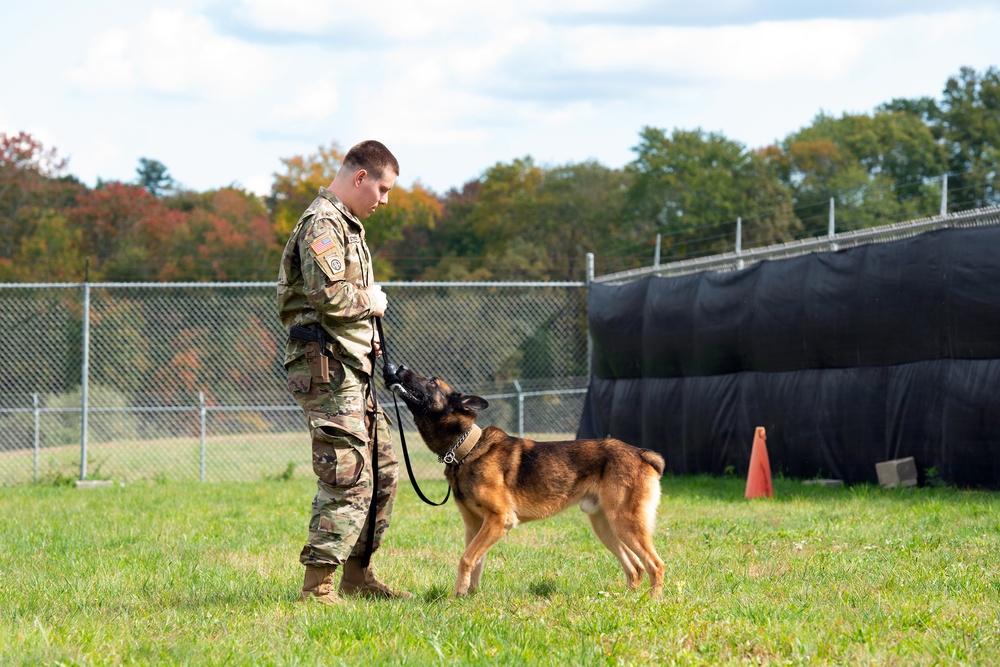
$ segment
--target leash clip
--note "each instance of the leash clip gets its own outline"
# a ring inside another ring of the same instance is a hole
[[[456,465],[458,461],[455,456],[455,453],[467,439],[472,430],[470,427],[470,430],[466,432],[451,450],[442,457],[438,458],[439,462],[451,465]]]

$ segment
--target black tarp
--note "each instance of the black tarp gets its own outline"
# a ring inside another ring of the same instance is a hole
[[[588,321],[594,349],[591,382],[579,431],[579,437],[613,436],[664,454],[669,472],[681,473],[747,472],[755,426],[765,426],[771,469],[795,478],[832,477],[851,483],[876,481],[875,463],[913,455],[922,476],[932,467],[944,483],[1000,489],[1000,226],[933,231],[899,241],[760,263],[739,272],[708,272],[673,278],[651,277],[623,285],[591,284]]]

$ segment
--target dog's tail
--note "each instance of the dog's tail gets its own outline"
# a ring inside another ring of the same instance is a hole
[[[663,475],[665,468],[665,460],[659,453],[646,449],[640,449],[640,456],[642,460],[656,470],[659,475]]]

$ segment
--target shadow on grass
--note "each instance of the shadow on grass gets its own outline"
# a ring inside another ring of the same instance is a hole
[[[450,594],[450,590],[443,586],[438,585],[434,585],[420,597],[424,602],[433,603],[441,602],[447,599]]]
[[[549,598],[557,593],[557,586],[555,582],[551,580],[542,580],[530,584],[529,589],[535,596],[543,598]]]

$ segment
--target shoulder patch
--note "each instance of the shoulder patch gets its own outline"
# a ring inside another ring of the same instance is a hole
[[[342,278],[344,274],[344,266],[340,257],[333,252],[330,257],[327,258],[327,262],[332,273],[331,278],[336,279]]]
[[[334,242],[332,237],[328,234],[324,234],[310,245],[310,247],[316,255],[320,255],[334,247]]]

